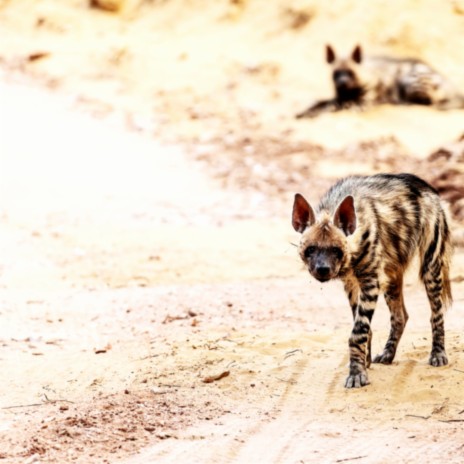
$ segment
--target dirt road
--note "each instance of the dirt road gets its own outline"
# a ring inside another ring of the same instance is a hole
[[[350,0],[329,4],[295,1],[215,2],[130,2],[121,14],[104,13],[77,2],[29,1],[0,3],[0,24],[4,33],[0,47],[0,365],[3,380],[0,398],[0,463],[311,463],[464,462],[464,337],[464,252],[457,246],[452,272],[455,302],[446,319],[449,366],[434,369],[426,364],[431,343],[428,303],[412,269],[406,289],[406,304],[411,317],[393,366],[372,366],[369,387],[353,391],[344,390],[351,316],[340,283],[317,284],[303,270],[293,244],[299,239],[290,224],[290,207],[296,190],[314,200],[338,177],[354,173],[409,171],[450,184],[447,198],[454,198],[453,234],[463,244],[462,155],[458,149],[439,163],[426,159],[434,149],[457,139],[463,132],[463,111],[440,112],[421,107],[385,108],[325,115],[316,120],[296,121],[292,116],[315,96],[331,90],[320,51],[327,40],[338,45],[361,39],[387,50],[431,60],[463,86],[462,7],[444,8],[441,2],[358,2]],[[388,333],[388,313],[382,300],[374,317],[374,351],[381,351]]]
[[[362,462],[413,461],[420,451],[422,462],[461,462],[463,455],[461,416],[464,363],[462,335],[462,284],[455,283],[455,307],[447,316],[449,366],[437,370],[427,365],[430,338],[427,304],[422,289],[412,282],[406,289],[411,319],[394,366],[374,366],[370,374],[372,385],[356,392],[343,389],[347,360],[346,340],[351,320],[340,284],[314,284],[301,269],[292,243],[297,239],[286,217],[254,218],[245,207],[248,197],[239,191],[222,190],[177,149],[161,146],[151,139],[125,133],[68,111],[63,100],[25,88],[11,85],[2,89],[2,213],[1,364],[5,374],[1,401],[3,462],[255,462]],[[380,350],[388,329],[387,309],[381,304],[375,318],[375,350]],[[459,275],[462,259],[459,251],[453,275]],[[48,146],[37,158],[37,147]]]

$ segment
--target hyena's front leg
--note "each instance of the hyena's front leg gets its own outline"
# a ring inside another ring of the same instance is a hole
[[[328,112],[335,112],[340,110],[341,108],[336,99],[332,99],[328,100],[322,100],[315,103],[305,110],[299,113],[295,116],[297,119],[306,118],[310,118],[315,117],[323,113]]]
[[[383,352],[375,357],[374,362],[375,363],[391,364],[395,356],[398,344],[403,333],[408,318],[408,314],[405,307],[404,302],[402,289],[403,289],[403,275],[399,275],[392,278],[389,282],[386,290],[384,294],[386,302],[389,308],[391,315],[391,328],[388,340],[384,348]]]
[[[350,279],[344,282],[344,286],[345,292],[348,298],[353,317],[353,321],[355,321],[358,310],[359,298],[360,291],[358,282],[354,279]],[[370,329],[369,332],[367,347],[366,363],[366,367],[369,368],[371,363],[371,352],[372,332]]]
[[[345,388],[358,388],[368,384],[367,368],[370,363],[370,349],[372,334],[370,325],[377,301],[379,293],[379,287],[377,278],[371,277],[360,282],[359,300],[357,305],[353,329],[349,341],[350,363],[349,370],[349,374],[345,384]]]

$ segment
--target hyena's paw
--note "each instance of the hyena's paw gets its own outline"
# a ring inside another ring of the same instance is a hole
[[[376,363],[386,364],[390,364],[392,363],[395,356],[395,354],[390,351],[386,350],[383,351],[383,352],[375,357],[373,362]]]
[[[356,374],[350,374],[347,378],[345,384],[345,388],[359,388],[365,386],[369,384],[369,379],[368,381],[367,373],[363,372],[362,373]]]
[[[432,351],[429,361],[429,364],[435,367],[437,367],[444,366],[448,364],[448,360],[445,351],[441,351],[435,352]]]

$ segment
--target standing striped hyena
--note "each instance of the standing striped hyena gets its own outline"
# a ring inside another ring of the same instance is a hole
[[[331,46],[326,45],[326,62],[331,65],[335,95],[332,99],[318,101],[303,112],[297,114],[296,118],[313,117],[323,112],[336,111],[353,106],[362,106],[385,103],[396,104],[415,104],[428,105],[441,109],[464,108],[464,96],[444,77],[427,64],[417,59],[385,57],[368,57],[364,59],[361,47],[357,45],[349,57],[338,58]]]
[[[411,174],[381,174],[367,177],[356,176],[345,178],[334,185],[321,200],[315,211],[300,194],[296,194],[293,207],[292,222],[294,229],[302,234],[298,252],[313,277],[322,282],[337,278],[342,280],[353,314],[354,324],[349,341],[350,362],[349,375],[344,386],[348,388],[365,386],[369,383],[366,370],[371,362],[371,344],[372,334],[370,325],[379,294],[383,293],[391,314],[391,331],[383,352],[374,358],[374,362],[388,364],[392,362],[408,317],[403,298],[403,275],[414,255],[418,253],[420,264],[419,275],[424,284],[431,307],[432,347],[429,363],[433,366],[442,366],[448,364],[444,341],[444,311],[452,301],[449,276],[449,268],[452,249],[449,230],[446,217],[437,193],[428,183]]]

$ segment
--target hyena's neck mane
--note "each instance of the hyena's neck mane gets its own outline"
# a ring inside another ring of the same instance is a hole
[[[322,214],[331,218],[335,212],[336,209],[344,198],[349,195],[351,195],[356,198],[359,186],[362,182],[363,178],[359,176],[352,176],[340,180],[334,185],[330,189],[321,199],[316,210],[318,216]]]
[[[363,98],[366,93],[366,88],[363,86],[357,86],[349,89],[345,88],[336,88],[336,100],[339,105],[343,105],[347,103],[359,103]]]

